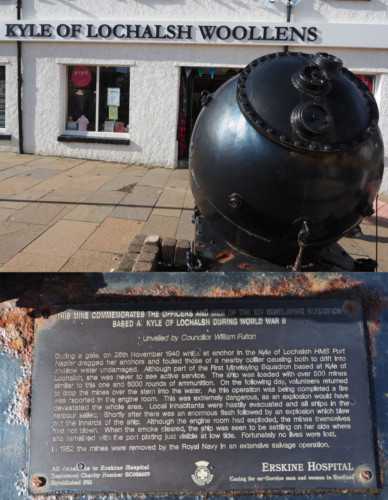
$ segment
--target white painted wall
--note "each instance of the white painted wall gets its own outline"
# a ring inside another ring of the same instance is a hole
[[[239,67],[244,66],[253,59],[269,52],[278,51],[279,47],[271,46],[255,47],[245,44],[229,46],[170,44],[47,43],[23,42],[24,103],[24,147],[26,152],[48,155],[58,155],[172,167],[177,166],[177,151],[176,132],[178,110],[179,76],[181,66]],[[120,20],[127,23],[142,21],[156,22],[163,20],[183,23],[191,21],[236,21],[257,23],[286,21],[286,0],[271,4],[266,0],[140,0],[23,0],[23,18],[30,20],[86,20],[90,22],[101,20]],[[57,136],[64,132],[66,99],[65,64],[106,64],[131,66],[130,125],[130,146],[57,142]],[[302,0],[292,11],[292,21],[308,23],[388,24],[388,0]],[[376,98],[381,112],[380,126],[388,152],[388,49],[346,49],[340,48],[326,50],[340,57],[348,68],[355,72],[377,74]],[[13,136],[11,141],[0,141],[0,149],[16,150],[18,144],[16,66],[16,42],[0,42],[0,64],[7,62],[7,132]],[[16,19],[16,0],[0,0],[0,19]],[[306,52],[326,51],[324,46],[300,49]],[[382,192],[388,192],[388,171],[384,178]]]
[[[285,0],[280,0],[276,3],[272,4],[265,0],[148,0],[144,1],[134,0],[61,0],[52,1],[38,0],[23,0],[23,14],[25,18],[48,19],[57,19],[61,20],[70,19],[142,19],[198,20],[233,21],[237,20],[260,21],[279,21],[285,19]],[[388,21],[388,5],[387,0],[356,1],[344,0],[301,0],[294,10],[295,18],[301,21],[313,21],[362,23],[373,23],[382,24]]]
[[[0,0],[0,6],[1,18],[6,19],[16,19],[17,15],[16,4],[17,6],[17,0]]]

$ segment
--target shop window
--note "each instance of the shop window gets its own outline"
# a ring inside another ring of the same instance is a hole
[[[373,75],[369,75],[357,74],[358,78],[360,78],[372,93],[374,92],[374,77]]]
[[[5,92],[6,88],[5,75],[5,66],[0,66],[0,129],[5,128]]]
[[[105,134],[128,133],[129,111],[130,69],[126,67],[102,66],[68,66],[67,88],[68,96],[66,128],[67,132],[82,135],[88,132],[96,132]]]
[[[178,160],[186,160],[188,157],[190,140],[193,129],[198,116],[201,110],[201,94],[204,90],[213,93],[223,84],[241,71],[241,68],[216,68],[186,67],[182,67],[181,72],[179,103],[179,112],[177,129],[178,151]]]

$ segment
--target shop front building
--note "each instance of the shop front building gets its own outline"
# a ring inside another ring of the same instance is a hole
[[[187,165],[190,137],[201,106],[201,91],[214,92],[223,82],[234,77],[252,60],[272,52],[297,51],[309,53],[328,52],[342,59],[345,66],[360,76],[375,95],[380,111],[380,127],[388,150],[388,0],[290,0],[188,1],[90,0],[48,3],[42,0],[0,0],[0,150],[53,156],[70,157],[175,168]],[[388,173],[383,180],[382,192],[388,192]]]

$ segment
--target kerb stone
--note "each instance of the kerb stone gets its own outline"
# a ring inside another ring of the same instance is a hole
[[[161,259],[164,264],[169,265],[173,265],[174,263],[174,259],[176,243],[176,239],[174,238],[164,238],[162,239],[161,250]]]
[[[186,264],[186,253],[190,246],[190,242],[187,240],[177,240],[174,257],[174,264],[177,266],[181,266]]]
[[[132,269],[132,272],[150,272],[155,271],[155,269],[151,262],[142,262],[136,261]]]

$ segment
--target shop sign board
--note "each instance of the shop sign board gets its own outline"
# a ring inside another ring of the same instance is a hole
[[[94,21],[76,20],[72,21],[25,20],[21,21],[0,21],[0,41],[89,42],[122,43],[170,43],[228,45],[269,45],[310,46],[368,48],[388,48],[388,30],[384,24],[304,23],[267,23],[263,24],[250,22],[200,22],[184,21],[173,24],[169,20],[160,22],[131,20],[125,21]]]

